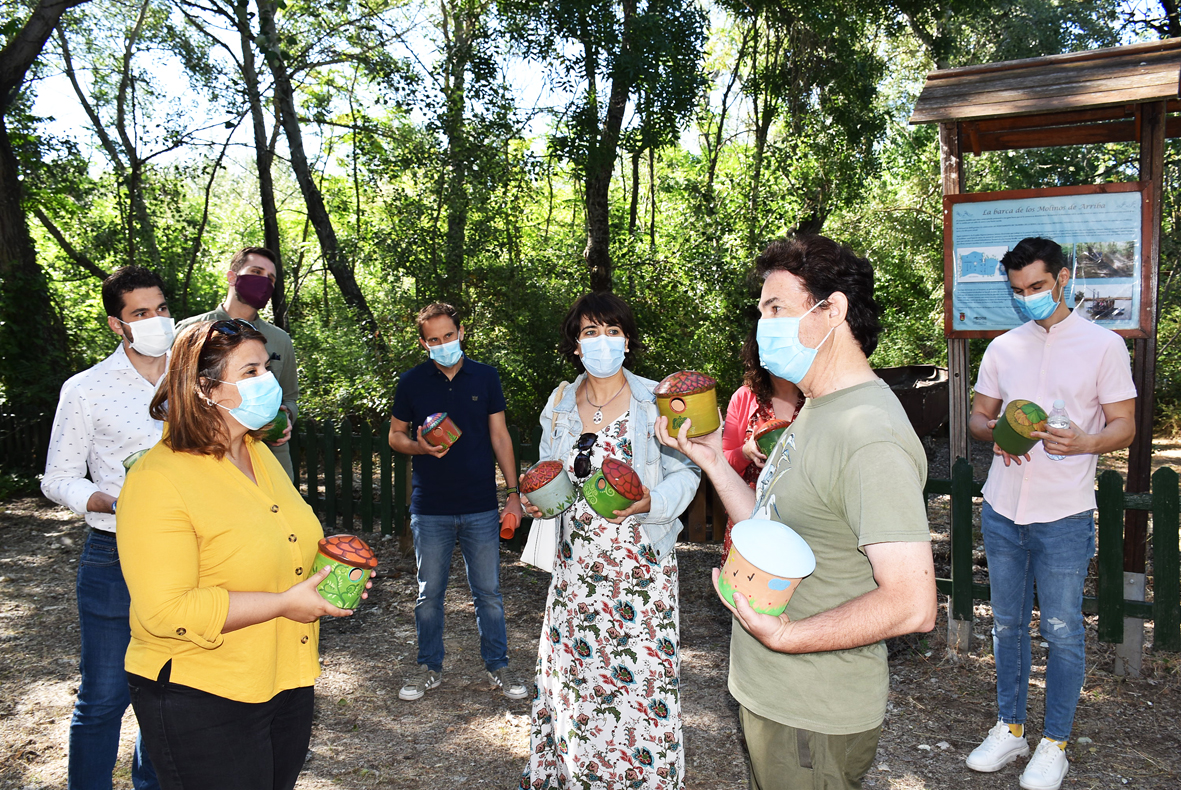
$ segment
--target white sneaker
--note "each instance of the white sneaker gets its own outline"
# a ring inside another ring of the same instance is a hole
[[[504,696],[512,700],[519,700],[524,699],[530,695],[530,690],[525,681],[511,676],[507,666],[493,671],[488,671],[487,676],[493,688],[500,689]]]
[[[1020,787],[1026,790],[1059,790],[1063,780],[1068,771],[1069,763],[1062,748],[1055,741],[1043,738],[1020,778]]]
[[[433,689],[441,685],[441,670],[436,672],[425,665],[418,665],[416,672],[408,678],[399,692],[399,699],[409,701],[417,700],[423,697],[427,690]]]
[[[977,772],[996,772],[1019,757],[1029,756],[1030,751],[1026,738],[1014,736],[1006,723],[998,721],[981,744],[969,754],[966,760],[967,767]]]

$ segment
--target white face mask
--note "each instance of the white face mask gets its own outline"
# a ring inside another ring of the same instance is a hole
[[[142,355],[150,357],[159,357],[165,354],[171,347],[173,341],[175,321],[171,317],[155,316],[134,322],[134,328],[129,322],[119,321],[131,330],[130,334],[133,338],[130,342],[131,348]]]

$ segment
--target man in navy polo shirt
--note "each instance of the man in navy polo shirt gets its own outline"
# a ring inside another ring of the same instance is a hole
[[[421,343],[430,358],[402,375],[394,397],[389,442],[395,451],[412,456],[411,528],[414,539],[419,588],[415,611],[418,644],[417,671],[398,692],[402,700],[415,700],[442,683],[444,600],[454,546],[459,541],[476,612],[482,656],[491,684],[511,699],[523,699],[530,693],[524,682],[509,676],[504,604],[499,589],[499,524],[494,459],[504,476],[509,491],[504,513],[520,520],[522,512],[518,490],[518,469],[506,423],[504,397],[496,369],[465,357],[460,345],[465,335],[454,306],[439,302],[423,308],[416,319]],[[423,436],[423,425],[429,415],[445,411],[462,434],[450,449],[432,446]]]

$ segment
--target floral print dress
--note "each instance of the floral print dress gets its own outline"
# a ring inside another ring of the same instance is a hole
[[[537,666],[536,696],[532,707],[530,759],[519,785],[522,790],[553,788],[680,790],[684,772],[679,690],[678,570],[674,551],[658,562],[633,518],[618,525],[601,518],[581,496],[563,518],[563,526],[545,612]],[[632,454],[627,412],[601,430],[590,459],[595,470],[608,455],[631,464]],[[576,482],[573,467],[576,449],[567,457],[567,471]]]

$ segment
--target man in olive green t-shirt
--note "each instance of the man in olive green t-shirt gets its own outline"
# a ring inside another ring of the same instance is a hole
[[[239,319],[246,320],[264,335],[269,356],[268,368],[275,376],[282,389],[283,397],[280,408],[287,412],[288,426],[282,438],[277,442],[268,445],[290,477],[295,477],[288,443],[297,412],[297,401],[299,392],[295,354],[292,340],[286,331],[262,319],[258,313],[269,301],[274,289],[277,274],[276,257],[272,251],[259,247],[247,247],[237,252],[231,259],[227,273],[229,287],[225,300],[214,310],[184,319],[176,327],[177,334],[186,327],[197,322]]]
[[[859,788],[875,754],[889,688],[884,638],[933,629],[936,610],[935,580],[923,492],[926,473],[925,454],[898,400],[867,364],[880,332],[870,262],[824,236],[803,236],[773,242],[757,259],[757,271],[763,280],[758,337],[761,364],[773,374],[797,384],[809,400],[768,458],[753,494],[723,456],[719,432],[689,440],[686,427],[670,438],[664,419],[656,425],[660,440],[684,452],[706,472],[736,520],[747,514],[788,524],[804,538],[816,556],[816,571],[798,585],[783,616],[757,614],[741,595],[731,609],[741,627],[732,631],[729,689],[740,704],[740,720],[748,748],[752,790],[799,788]]]

